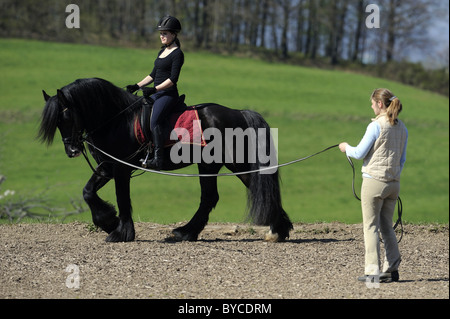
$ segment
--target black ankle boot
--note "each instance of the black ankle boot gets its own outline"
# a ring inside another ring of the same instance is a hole
[[[158,125],[153,129],[152,134],[153,140],[155,147],[153,154],[153,158],[149,160],[145,163],[143,163],[143,166],[146,167],[156,170],[161,170],[163,165],[164,159],[164,138],[162,132],[163,132],[160,125]]]
[[[154,155],[152,159],[148,161],[146,165],[147,165],[148,168],[156,170],[161,170],[163,165],[163,156],[164,152],[163,148],[161,148],[155,147],[154,151]]]

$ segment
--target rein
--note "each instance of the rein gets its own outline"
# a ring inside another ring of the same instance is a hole
[[[135,105],[140,102],[144,99],[144,96],[142,96],[132,103],[126,108],[121,111],[113,117],[108,120],[101,125],[97,127],[89,132],[88,131],[82,139],[84,141],[85,141],[87,137],[91,135],[95,132],[106,126],[108,124],[130,109]]]
[[[101,176],[93,166],[90,161],[87,155],[86,149],[83,143],[82,151],[81,151],[86,161],[93,172],[95,174],[98,176]]]

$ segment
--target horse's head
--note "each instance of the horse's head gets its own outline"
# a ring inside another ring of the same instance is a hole
[[[105,80],[97,78],[89,78],[85,79],[78,79],[58,90],[55,96],[50,97],[47,93],[43,92],[46,103],[45,107],[42,113],[42,119],[38,136],[42,142],[46,142],[48,145],[52,143],[57,129],[60,131],[65,147],[66,152],[69,157],[76,157],[80,155],[84,148],[82,140],[82,136],[84,132],[89,132],[90,136],[94,131],[96,138],[101,139],[117,129],[117,121],[111,121],[128,108],[128,106],[134,104],[138,98],[120,88]],[[132,112],[127,112],[126,123],[133,123],[134,116]]]
[[[42,117],[38,136],[42,142],[46,142],[49,146],[52,143],[57,129],[60,131],[65,148],[65,151],[68,157],[73,158],[79,156],[83,150],[82,135],[83,132],[81,128],[77,123],[75,112],[61,90],[57,90],[57,95],[52,97],[48,95],[44,90],[43,93],[46,104],[42,113]]]

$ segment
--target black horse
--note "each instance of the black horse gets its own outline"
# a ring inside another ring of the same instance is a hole
[[[134,120],[143,107],[139,97],[129,93],[105,80],[96,78],[77,80],[57,91],[57,95],[51,97],[43,91],[46,104],[42,114],[38,137],[48,145],[52,143],[57,129],[60,131],[65,147],[66,154],[71,158],[79,156],[84,149],[84,141],[90,142],[89,149],[98,166],[83,190],[83,196],[91,210],[93,223],[109,234],[106,240],[110,242],[134,241],[135,235],[130,195],[130,179],[135,169],[112,159],[97,150],[97,148],[114,157],[128,162],[134,165],[140,165],[139,160],[145,157],[146,149],[137,141],[134,131]],[[279,175],[277,170],[268,174],[257,172],[237,175],[248,189],[249,218],[257,225],[270,225],[269,240],[282,241],[289,237],[289,231],[294,227],[282,207],[279,184]],[[250,128],[271,130],[260,114],[247,110],[241,111],[214,104],[203,104],[198,106],[198,113],[202,129],[214,128],[225,136],[226,129],[244,129]],[[209,214],[220,198],[217,189],[217,176],[200,176],[201,200],[199,208],[191,220],[186,225],[173,230],[176,239],[195,241],[207,223]],[[236,148],[232,153],[233,160],[214,161],[206,163],[203,159],[197,163],[199,174],[217,174],[223,165],[233,172],[245,172],[259,169],[264,166],[258,155],[256,160],[250,162],[252,156],[246,155],[243,160],[236,161]],[[119,212],[118,218],[114,206],[101,199],[96,193],[111,179],[115,180],[116,199]],[[167,147],[163,170],[172,170],[181,168],[192,164],[183,162],[175,164],[171,161]],[[222,154],[229,154],[231,150],[227,150],[224,143],[218,143],[222,148]],[[250,144],[247,138],[244,145],[247,149]],[[268,133],[268,139],[273,140]]]

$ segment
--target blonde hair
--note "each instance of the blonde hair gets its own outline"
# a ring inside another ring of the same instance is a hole
[[[393,125],[397,124],[398,120],[398,116],[402,110],[402,104],[400,100],[389,90],[384,88],[380,88],[373,91],[371,98],[376,102],[381,101],[387,110],[387,114],[390,124]]]

